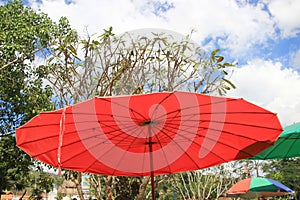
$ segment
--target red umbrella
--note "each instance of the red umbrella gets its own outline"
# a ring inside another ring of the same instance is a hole
[[[234,160],[252,157],[263,150],[272,145],[282,131],[280,123],[276,115],[262,108],[241,99],[217,97],[187,92],[161,92],[149,94],[126,96],[104,97],[96,97],[90,100],[54,111],[41,113],[26,124],[16,130],[17,145],[32,157],[55,167],[79,171],[106,175],[145,176],[151,175],[152,184],[154,175],[174,173],[204,168]]]

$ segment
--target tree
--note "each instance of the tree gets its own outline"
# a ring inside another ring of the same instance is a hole
[[[236,169],[237,163],[235,162],[230,162],[225,164],[212,167],[205,169],[189,172],[177,174],[173,175],[170,180],[172,184],[171,185],[174,191],[176,191],[176,195],[182,199],[217,199],[221,196],[225,194],[228,189],[233,185],[240,176],[241,171]]]
[[[244,172],[244,173],[240,175],[242,176],[239,178],[243,179],[251,177],[262,177],[264,174],[263,169],[264,163],[265,162],[260,160],[242,159],[244,160],[234,161],[237,162],[237,165],[243,168]]]
[[[48,62],[43,68],[52,87],[55,94],[58,107],[62,107],[85,100],[89,99],[97,95],[104,96],[111,95],[147,93],[158,91],[165,91],[184,90],[202,93],[211,93],[223,95],[230,89],[235,87],[230,81],[225,78],[229,71],[228,68],[233,66],[231,63],[225,62],[223,57],[218,55],[219,50],[214,51],[208,55],[199,47],[194,43],[190,41],[190,35],[178,41],[173,39],[171,35],[163,32],[151,33],[149,37],[142,35],[134,37],[132,33],[127,33],[118,36],[114,35],[111,28],[107,30],[97,38],[89,37],[81,41],[70,27],[61,31],[66,34],[59,36],[56,45],[55,50]],[[112,195],[119,198],[126,198],[129,193],[122,193],[115,194],[119,189],[125,185],[132,187],[130,191],[136,191],[135,187],[131,183],[137,181],[140,185],[138,199],[143,199],[149,181],[149,177],[145,177],[140,182],[138,178],[134,181],[130,178],[114,178],[109,176],[104,178],[106,199],[112,199]],[[103,196],[103,189],[97,196]],[[101,183],[100,177],[95,183]],[[82,48],[82,52],[78,49]]]
[[[10,135],[0,139],[0,161],[1,159],[0,166],[0,190],[2,191],[6,189],[8,190],[13,189],[24,189],[26,185],[26,178],[29,172],[29,167],[32,163],[28,155],[26,154],[21,150],[17,148],[16,147],[14,136]],[[0,196],[1,198],[1,193]]]
[[[272,160],[266,163],[265,161],[265,164],[263,168],[265,173],[267,173],[267,177],[278,181],[282,183],[290,188],[295,191],[295,196],[296,194],[297,199],[300,199],[300,158],[289,158],[291,159]]]
[[[9,1],[4,5],[0,7],[0,36],[0,109],[1,123],[0,136],[14,132],[14,129],[41,111],[53,108],[50,97],[52,93],[49,87],[43,87],[43,73],[34,66],[34,61],[38,53],[40,53],[44,50],[50,45],[53,38],[54,24],[47,15],[41,13],[37,13],[31,9],[24,6],[20,0]]]
[[[53,190],[54,185],[60,185],[62,182],[63,177],[50,173],[48,168],[43,164],[35,161],[34,166],[30,167],[30,171],[28,173],[26,177],[26,185],[25,192],[30,195],[29,199],[42,199],[42,194],[44,193],[48,193]]]
[[[43,80],[44,76],[44,72],[37,67],[35,62],[37,57],[38,58],[48,54],[48,48],[52,45],[52,41],[56,34],[56,24],[52,22],[46,14],[36,12],[31,9],[24,6],[20,0],[9,1],[4,5],[0,7],[0,102],[0,155],[1,159],[0,170],[0,190],[15,188],[20,189],[26,187],[27,176],[33,163],[29,156],[16,147],[14,135],[15,128],[22,124],[41,111],[49,110],[54,108],[51,100],[52,92],[50,87],[45,86]]]
[[[37,198],[44,192],[50,192],[53,188],[53,184],[56,183],[58,178],[55,175],[44,172],[45,168],[46,167],[35,165],[39,163],[34,164],[27,154],[24,154],[20,148],[16,148],[15,139],[13,135],[9,135],[4,137],[0,139],[0,157],[1,161],[0,166],[0,190],[12,190],[16,191],[25,190],[25,193],[29,194],[33,197]]]

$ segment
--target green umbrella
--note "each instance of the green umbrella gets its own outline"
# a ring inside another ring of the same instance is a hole
[[[300,122],[291,125],[284,128],[284,130],[274,144],[274,145],[268,148],[262,152],[251,158],[251,159],[256,160],[277,159],[300,157]]]

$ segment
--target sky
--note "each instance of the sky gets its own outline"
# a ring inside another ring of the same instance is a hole
[[[119,34],[138,29],[151,28],[166,29],[186,36],[194,29],[192,39],[209,52],[219,47],[226,60],[238,63],[230,80],[236,85],[237,89],[229,92],[227,96],[243,98],[278,114],[283,127],[293,123],[300,122],[300,14],[300,0],[178,0],[25,0],[24,3],[35,9],[47,13],[55,22],[64,15],[68,18],[73,28],[83,35],[88,31],[89,35],[100,33],[112,26],[115,34]]]

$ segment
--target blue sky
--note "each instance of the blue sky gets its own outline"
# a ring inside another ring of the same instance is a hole
[[[228,96],[244,98],[269,110],[278,114],[283,126],[300,121],[300,11],[300,0],[176,0],[57,0],[26,0],[26,4],[37,10],[43,11],[56,21],[62,16],[66,16],[72,25],[84,37],[86,28],[90,34],[99,33],[111,26],[116,34],[137,29],[150,28],[162,28],[186,35],[195,30],[192,39],[205,49],[209,51],[220,48],[228,61],[237,61],[238,65],[230,79],[236,84],[237,89],[228,93]]]

